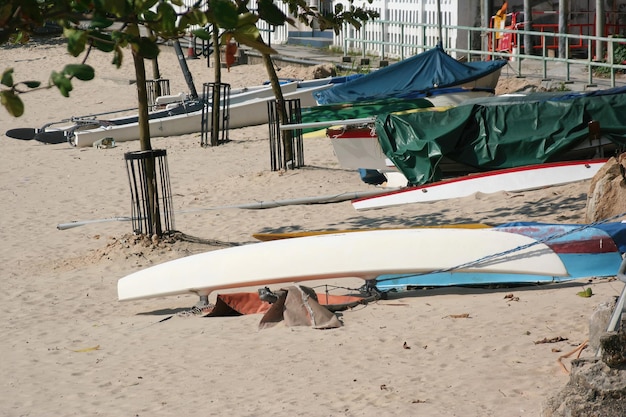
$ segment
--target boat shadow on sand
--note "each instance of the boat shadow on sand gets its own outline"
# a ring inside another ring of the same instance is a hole
[[[480,223],[493,226],[514,221],[554,221],[566,223],[584,223],[584,211],[586,207],[587,197],[586,192],[575,195],[559,195],[560,191],[572,185],[554,187],[550,198],[546,198],[545,192],[532,196],[532,192],[483,194],[466,197],[459,199],[403,206],[401,214],[385,215],[386,209],[366,211],[341,221],[327,223],[327,230],[365,229],[380,228],[473,224]],[[257,233],[284,233],[310,231],[304,225],[291,225],[265,227]],[[478,209],[466,214],[462,213],[465,206],[477,207]],[[476,199],[483,200],[478,205]]]
[[[451,295],[479,295],[483,294],[502,295],[502,300],[509,302],[519,301],[519,295],[527,292],[545,289],[549,286],[549,290],[561,289],[566,290],[571,288],[573,297],[583,288],[597,282],[616,279],[614,278],[592,278],[566,282],[510,284],[470,285],[411,288],[407,289],[386,291],[375,299],[365,300],[372,295],[362,293],[356,290],[348,291],[345,295],[349,297],[363,297],[364,302],[358,304],[357,308],[363,308],[373,301],[382,300],[384,306],[406,306],[402,303],[393,303],[404,299]],[[174,316],[184,314],[198,314],[200,310],[195,311],[194,307],[168,308],[139,312],[136,316],[155,316],[163,318],[154,324],[168,320]],[[342,317],[342,312],[334,312],[338,317]]]
[[[558,282],[526,283],[514,284],[515,283],[500,284],[468,285],[412,288],[404,290],[394,290],[386,292],[386,299],[388,300],[448,295],[455,295],[504,294],[502,299],[506,299],[509,301],[517,301],[516,299],[510,300],[511,297],[503,297],[512,292],[518,293],[547,289],[548,285],[550,290],[561,289],[572,289],[572,296],[576,296],[580,289],[591,284],[609,280],[616,280],[610,276],[609,278],[582,278],[576,281]]]

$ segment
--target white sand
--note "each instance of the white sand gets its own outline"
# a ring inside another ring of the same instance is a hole
[[[247,416],[276,415],[329,416],[538,416],[542,401],[569,380],[555,360],[588,338],[588,319],[595,306],[620,294],[622,283],[607,280],[511,289],[442,289],[404,294],[341,314],[345,326],[336,330],[278,327],[257,331],[259,316],[216,318],[176,315],[198,302],[195,295],[122,303],[117,302],[116,280],[140,268],[193,253],[220,247],[181,242],[148,246],[130,241],[130,222],[102,222],[62,231],[55,229],[59,223],[130,215],[130,195],[123,154],[140,148],[138,142],[119,143],[114,149],[74,148],[2,138],[0,172],[0,266],[3,290],[0,300],[2,314],[0,416],[188,416],[193,414]],[[230,243],[253,243],[252,233],[265,232],[482,222],[494,224],[512,221],[583,222],[588,181],[526,193],[479,195],[457,200],[356,213],[349,201],[326,205],[292,206],[263,210],[211,209],[222,206],[371,190],[355,173],[339,167],[328,139],[305,140],[305,168],[284,172],[271,172],[267,125],[230,131],[231,142],[214,148],[201,148],[199,134],[151,140],[154,148],[166,148],[176,212],[176,229],[199,238]],[[76,83],[70,99],[62,98],[56,89],[23,95],[27,114],[15,120],[0,108],[1,132],[18,127],[35,127],[64,118],[136,106],[135,87],[119,80],[135,79],[130,54],[121,70],[115,70],[108,55],[93,53],[89,61],[97,70],[96,80]],[[72,61],[60,44],[0,49],[2,67],[14,66],[16,79],[45,79],[50,71]],[[267,78],[262,66],[237,66],[222,77],[234,87],[257,84]],[[170,79],[173,93],[187,90],[173,51],[165,50],[159,63],[164,77]],[[197,88],[213,79],[213,70],[203,60],[189,61]],[[589,299],[576,296],[582,285],[591,286],[595,295]],[[553,344],[534,344],[537,340],[559,336],[569,340]],[[503,298],[513,292],[519,302]],[[471,318],[449,318],[467,312]]]

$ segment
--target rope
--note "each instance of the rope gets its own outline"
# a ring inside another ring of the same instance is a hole
[[[479,259],[454,266],[427,272],[398,275],[389,278],[377,279],[376,282],[383,282],[411,276],[423,276],[431,274],[449,272],[460,269],[476,266],[482,263],[502,257],[531,247],[536,245],[545,243],[552,240],[601,224],[626,216],[626,212],[624,212],[601,221],[594,222],[590,224],[586,224],[566,232],[555,234],[528,244],[519,246],[505,251],[483,257]]]
[[[576,354],[576,359],[578,359],[585,348],[587,348],[589,340],[586,340],[573,350],[572,351],[561,356],[557,359],[558,364],[560,365],[566,374],[570,374],[570,372],[563,363],[562,360],[568,358],[573,355]]]

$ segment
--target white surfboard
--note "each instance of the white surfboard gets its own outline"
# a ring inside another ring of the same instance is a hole
[[[428,202],[468,196],[478,192],[485,193],[492,193],[502,191],[515,192],[531,190],[551,186],[560,185],[592,178],[606,162],[605,158],[596,160],[560,162],[541,164],[474,174],[415,187],[411,187],[396,191],[392,191],[375,196],[357,199],[352,202],[354,209],[363,210],[381,208],[413,203]]]
[[[383,274],[399,273],[424,273],[459,267],[456,271],[530,274],[560,276],[567,276],[567,270],[558,256],[546,246],[526,236],[487,229],[394,229],[323,235],[258,243],[212,251],[175,260],[141,270],[118,280],[118,300],[130,300],[192,293],[205,297],[215,290],[250,286],[335,278],[356,277],[368,280]]]

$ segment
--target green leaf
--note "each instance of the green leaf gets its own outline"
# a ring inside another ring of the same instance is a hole
[[[13,117],[19,117],[23,115],[24,111],[24,105],[21,99],[15,94],[9,90],[0,91],[0,102]]]
[[[232,32],[235,37],[239,36],[244,37],[250,38],[252,41],[256,41],[260,37],[260,33],[258,29],[255,25],[249,24],[251,25],[247,25],[241,26],[236,29]]]
[[[96,32],[90,32],[90,38],[94,47],[103,52],[107,53],[113,51],[115,47],[115,42],[110,35],[104,33]]]
[[[249,12],[248,13],[244,13],[238,16],[238,21],[237,25],[238,27],[250,25],[255,25],[258,21],[259,19],[257,15],[253,13]]]
[[[191,11],[183,15],[179,21],[178,27],[186,30],[188,26],[184,26],[179,22],[185,19],[191,25],[206,26],[209,22],[208,13],[202,11],[198,9],[192,9]],[[210,23],[215,23],[212,19]]]
[[[110,41],[113,43],[117,46],[118,45],[123,47],[127,45],[129,40],[132,37],[124,32],[119,31],[115,31],[110,34]]]
[[[198,30],[193,30],[191,33],[197,38],[207,41],[211,41],[211,33],[204,29],[196,29]]]
[[[140,36],[140,29],[138,24],[134,23],[132,24],[127,25],[125,30],[123,33],[132,38],[139,38]]]
[[[592,296],[593,294],[592,289],[590,288],[588,288],[583,291],[578,292],[577,295],[581,297],[588,298]]]
[[[195,24],[196,23],[192,23],[192,19],[190,18],[190,14],[183,14],[183,15],[179,17],[177,26],[179,31],[184,32],[191,26]]]
[[[13,72],[14,72],[13,68],[7,68],[3,73],[1,78],[0,83],[8,87],[13,87],[14,83],[13,78]]]
[[[85,50],[85,46],[87,38],[87,35],[85,31],[68,28],[64,29],[64,35],[67,39],[68,42],[67,47],[68,51],[71,55],[75,57],[79,55]]]
[[[91,66],[84,64],[69,64],[64,67],[63,72],[65,75],[76,78],[83,81],[88,81],[93,79],[95,75],[95,71]]]
[[[143,17],[146,22],[156,22],[158,19],[158,15],[154,12],[151,10],[147,10],[143,12]]]
[[[260,0],[257,2],[258,6],[258,13],[260,18],[265,21],[273,25],[278,26],[282,26],[289,20],[282,10],[275,5],[272,0]]]
[[[216,22],[220,28],[227,29],[233,29],[237,27],[239,16],[236,5],[230,0],[212,0],[210,3],[211,9],[215,18]]]
[[[176,12],[172,6],[168,3],[162,2],[164,3],[160,3],[157,9],[158,15],[161,21],[161,29],[164,35],[176,33],[176,24],[177,16]]]
[[[136,43],[138,52],[143,58],[148,59],[156,59],[159,53],[159,49],[155,42],[147,38],[142,37],[137,44]]]
[[[89,28],[94,29],[102,29],[110,27],[114,22],[113,20],[106,17],[107,16],[96,15],[91,19],[90,23]]]
[[[115,49],[114,55],[112,60],[112,64],[113,64],[118,68],[120,68],[123,62],[123,52],[120,46],[116,46]]]
[[[53,71],[51,75],[51,80],[54,85],[58,88],[61,94],[65,97],[69,97],[69,93],[73,88],[69,79],[64,76],[64,74]]]
[[[241,44],[248,46],[257,50],[263,54],[270,55],[278,53],[274,49],[267,45],[259,41],[258,30],[256,31],[258,36],[250,36],[249,33],[242,32],[238,29],[232,33],[235,39]]]
[[[29,88],[36,88],[40,86],[41,84],[41,82],[37,81],[24,81],[23,84],[24,84]]]
[[[158,3],[164,3],[160,0],[146,0],[142,6],[141,4],[141,9],[150,9]]]
[[[130,14],[131,11],[127,4],[126,0],[100,0],[96,3],[99,3],[99,10],[104,10],[119,17],[125,17]]]

